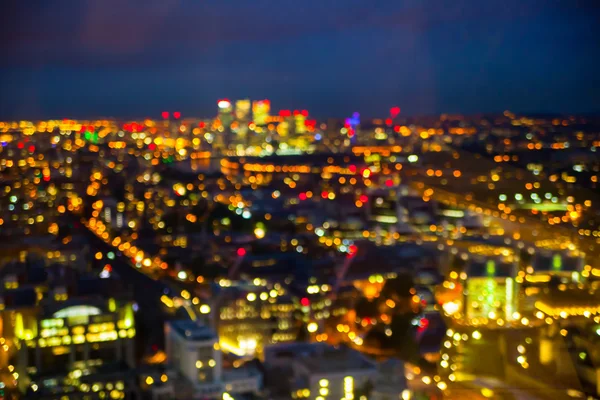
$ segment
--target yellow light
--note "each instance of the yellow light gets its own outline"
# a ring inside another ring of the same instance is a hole
[[[580,215],[579,214],[577,211],[572,211],[569,213],[569,217],[574,220],[579,218]]]
[[[473,339],[479,340],[480,338],[481,340],[482,335],[479,331],[475,330],[472,334]]]
[[[266,233],[264,229],[260,228],[256,227],[258,228],[255,228],[254,233],[257,239],[261,239],[264,238]]]
[[[154,383],[154,379],[150,376],[148,376],[145,381],[147,385],[152,385]]]
[[[317,331],[318,329],[318,324],[314,322],[312,322],[308,324],[307,328],[308,332],[313,333]]]
[[[248,293],[247,298],[247,300],[251,302],[256,300],[256,294],[254,293]]]
[[[322,379],[319,381],[319,385],[322,387],[328,387],[329,383],[330,382],[326,379]]]
[[[484,397],[491,398],[494,396],[494,393],[491,389],[487,388],[482,388],[481,391],[481,393]]]

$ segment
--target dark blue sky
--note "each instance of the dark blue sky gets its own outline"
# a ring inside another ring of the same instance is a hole
[[[180,110],[185,115],[214,116],[217,98],[270,98],[274,108],[306,108],[315,116],[345,116],[355,110],[370,116],[384,115],[391,105],[399,105],[405,115],[425,114],[495,112],[507,109],[518,111],[583,113],[600,111],[600,10],[599,1],[554,0],[295,0],[43,0],[11,2],[0,14],[0,118],[25,118],[106,116],[129,117],[158,116],[162,110]]]

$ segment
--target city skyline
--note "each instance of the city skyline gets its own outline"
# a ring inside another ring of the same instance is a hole
[[[154,2],[141,9],[134,1],[114,3],[79,3],[75,6],[53,1],[33,11],[18,4],[3,15],[1,50],[8,55],[1,68],[3,93],[0,97],[1,118],[28,118],[113,116],[126,118],[155,116],[164,110],[180,110],[184,116],[214,116],[215,98],[268,98],[283,108],[304,108],[316,117],[343,117],[356,110],[366,117],[381,117],[394,105],[402,107],[402,115],[470,114],[511,111],[522,112],[594,113],[600,111],[600,101],[592,89],[600,83],[594,68],[598,60],[597,6],[590,2],[558,2],[543,8],[534,2],[475,2],[463,1],[447,6],[409,2],[385,2],[369,8],[362,2],[308,2],[292,7],[286,2],[273,5],[265,2],[221,4],[178,2]]]

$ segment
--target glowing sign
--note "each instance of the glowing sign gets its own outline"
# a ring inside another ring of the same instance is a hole
[[[97,315],[101,315],[101,310],[97,307],[81,305],[76,306],[71,306],[58,311],[52,315],[55,318],[62,318],[77,317]]]

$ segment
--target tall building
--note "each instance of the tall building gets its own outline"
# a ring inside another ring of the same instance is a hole
[[[234,394],[258,393],[262,385],[262,376],[259,371],[252,367],[243,367],[224,368],[223,357],[219,344],[219,337],[210,327],[200,325],[192,321],[170,321],[165,326],[165,337],[168,366],[177,371],[185,378],[187,384],[191,385],[191,393],[190,398],[205,399],[223,399]]]
[[[296,343],[270,346],[265,351],[265,364],[268,370],[278,370],[289,375],[291,398],[296,399],[306,398],[319,400],[334,399],[352,400],[360,398],[360,392],[374,380],[377,375],[377,365],[355,350],[345,347],[338,348],[322,343]]]
[[[251,109],[251,101],[248,99],[242,99],[235,102],[235,119],[240,122],[248,122],[251,117],[250,113]]]
[[[255,101],[252,104],[253,120],[256,125],[261,126],[266,125],[270,110],[270,101],[268,99]]]
[[[293,314],[296,308],[290,296],[284,295],[276,289],[259,286],[248,285],[247,287],[239,287],[221,288],[218,296],[218,302],[219,318],[216,322],[221,344],[224,349],[241,356],[261,356],[264,346],[276,343],[287,342],[295,340],[297,336],[298,328],[295,323]]]
[[[246,143],[249,129],[248,125],[251,120],[251,109],[252,105],[250,99],[244,99],[240,100],[237,100],[235,104],[235,127],[234,132],[239,140],[241,142]]]
[[[229,127],[233,121],[234,117],[232,111],[232,104],[230,100],[226,99],[222,99],[217,101],[218,111],[218,115],[220,120],[222,124],[225,128]]]
[[[0,332],[5,348],[3,364],[12,366],[18,387],[22,392],[43,397],[50,394],[57,396],[69,394],[69,398],[80,398],[90,391],[107,396],[112,392],[113,398],[125,398],[127,392],[135,391],[135,379],[132,368],[135,364],[134,353],[134,342],[136,334],[133,303],[129,292],[124,289],[120,281],[109,277],[104,279],[60,264],[47,265],[43,263],[6,265],[1,269],[5,285],[0,291],[2,306],[0,313]]]
[[[221,381],[222,377],[222,356],[219,348],[217,335],[209,327],[202,327],[191,321],[174,321],[166,324],[165,329],[165,337],[166,351],[169,365],[180,372],[194,387],[196,392],[208,396],[219,396],[222,391]]]

